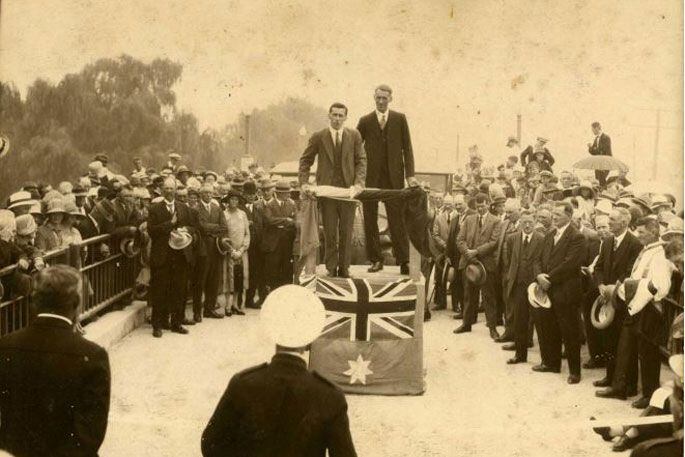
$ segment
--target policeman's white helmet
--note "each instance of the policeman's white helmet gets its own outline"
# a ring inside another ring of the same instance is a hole
[[[260,318],[261,324],[274,343],[280,346],[288,348],[298,348],[306,346],[311,343],[320,335],[325,323],[325,309],[320,299],[310,290],[298,285],[284,285],[272,291],[267,297],[261,309]]]

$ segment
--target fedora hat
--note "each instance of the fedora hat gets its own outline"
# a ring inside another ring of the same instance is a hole
[[[610,286],[609,300],[600,294],[595,300],[591,309],[591,322],[594,328],[601,330],[605,329],[614,321],[616,310],[614,304],[616,297],[617,289],[616,285]]]
[[[306,346],[313,342],[320,334],[325,323],[326,313],[323,303],[312,291],[304,287],[296,285],[284,285],[272,291],[265,300],[260,313],[260,322],[263,328],[275,344],[287,348],[298,348]]]
[[[468,265],[465,268],[465,275],[468,281],[478,286],[482,285],[486,282],[487,275],[486,271],[482,263],[479,260],[475,259],[470,261]]]
[[[127,238],[122,239],[119,245],[120,251],[125,257],[129,258],[133,258],[140,254],[141,250],[137,243],[135,242],[134,238],[127,237]]]
[[[232,245],[230,239],[227,237],[217,237],[216,240],[216,248],[220,255],[224,256],[228,254],[231,250],[232,249]]]
[[[6,155],[9,151],[10,147],[10,142],[8,138],[4,136],[0,136],[0,157],[2,157]]]
[[[527,290],[528,294],[528,300],[531,305],[535,308],[542,308],[549,309],[551,306],[551,302],[547,293],[547,292],[542,289],[537,282],[534,282],[529,285]]]
[[[177,250],[182,250],[186,248],[192,244],[193,238],[189,231],[184,228],[178,228],[171,231],[169,237],[169,245],[172,249]]]

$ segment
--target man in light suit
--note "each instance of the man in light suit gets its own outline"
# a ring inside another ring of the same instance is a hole
[[[591,155],[603,155],[612,156],[611,144],[611,140],[609,136],[602,132],[601,126],[599,122],[593,122],[591,126],[593,134],[595,136],[592,143],[588,143],[588,150]],[[595,170],[595,175],[598,180],[601,187],[606,187],[606,179],[609,172],[605,170]]]
[[[495,261],[495,254],[501,229],[501,221],[499,217],[492,214],[488,211],[489,203],[487,195],[480,193],[475,198],[477,213],[466,218],[457,238],[457,248],[461,256],[459,263],[459,269],[464,270],[470,261],[477,260],[482,263],[486,271],[486,280],[482,286],[476,286],[465,279],[465,302],[463,317],[463,324],[453,332],[457,334],[471,331],[471,327],[476,321],[479,298],[481,291],[486,317],[486,323],[490,331],[491,338],[495,339],[500,336],[496,328],[497,321],[494,283],[496,266]]]
[[[504,295],[507,305],[507,309],[512,308],[511,313],[507,313],[507,324],[510,316],[514,342],[515,356],[507,361],[508,364],[522,363],[527,361],[528,337],[529,330],[530,308],[527,293],[528,286],[532,283],[539,272],[535,269],[539,264],[538,260],[541,255],[544,237],[535,230],[535,214],[531,210],[526,210],[521,213],[519,221],[520,229],[506,237],[503,253],[503,263],[502,268],[506,275]]]
[[[212,318],[223,318],[215,310],[217,299],[219,281],[222,270],[223,259],[216,247],[216,239],[227,234],[228,230],[226,219],[224,213],[219,204],[212,197],[214,190],[211,185],[205,183],[200,190],[200,201],[197,207],[200,228],[207,255],[206,260],[206,267],[202,279],[202,288],[204,292],[203,317]],[[194,318],[199,316],[200,310],[194,308]]]
[[[366,187],[387,189],[404,189],[406,178],[408,186],[418,186],[418,182],[414,176],[414,159],[409,129],[405,115],[388,109],[388,105],[392,100],[392,89],[386,85],[381,85],[376,88],[374,95],[376,110],[360,118],[357,128],[363,138],[367,159]],[[401,268],[401,274],[409,274],[409,241],[404,219],[404,200],[398,199],[385,202],[389,228],[396,262]],[[365,239],[368,258],[372,264],[368,271],[373,272],[382,270],[383,266],[378,227],[378,202],[364,202],[363,207]]]
[[[306,149],[300,159],[299,170],[299,179],[303,192],[308,192],[308,181],[310,168],[317,159],[316,184],[348,188],[353,186],[360,191],[364,185],[366,174],[366,159],[361,136],[358,131],[343,127],[347,114],[347,107],[341,103],[333,103],[329,109],[329,127],[313,134]],[[349,277],[349,267],[351,259],[352,235],[356,203],[326,198],[319,198],[318,203],[322,215],[325,241],[325,264],[330,276]]]

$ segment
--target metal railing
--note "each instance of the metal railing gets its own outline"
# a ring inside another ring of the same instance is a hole
[[[131,296],[140,265],[138,257],[128,257],[120,253],[117,241],[109,235],[100,235],[69,246],[64,248],[46,253],[43,257],[47,265],[64,264],[70,265],[80,270],[83,280],[82,305],[78,320],[82,321],[91,318],[113,304]],[[17,292],[15,285],[30,280],[27,274],[19,270],[17,265],[11,265],[0,270],[0,278],[6,290],[5,297],[0,302],[0,337],[27,326],[35,314],[30,297]],[[101,249],[104,244],[107,248]]]

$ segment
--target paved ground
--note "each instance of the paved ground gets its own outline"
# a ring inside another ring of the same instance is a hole
[[[425,358],[427,390],[423,396],[413,397],[348,396],[353,437],[360,456],[384,457],[451,456],[615,456],[606,444],[586,426],[585,420],[592,415],[600,416],[635,415],[627,402],[595,399],[591,381],[602,376],[601,370],[584,371],[582,383],[573,387],[566,384],[566,374],[539,374],[531,372],[530,367],[539,360],[537,348],[531,349],[528,365],[507,366],[504,361],[511,355],[490,340],[483,325],[475,325],[473,333],[459,336],[451,334],[456,322],[450,312],[434,313],[434,319],[425,326]],[[185,336],[167,333],[160,339],[152,339],[150,326],[139,328],[110,350],[113,375],[113,389],[110,424],[101,456],[200,456],[200,435],[231,375],[237,371],[269,359],[272,352],[259,328],[256,312],[252,311],[247,316],[218,320],[206,320]]]

